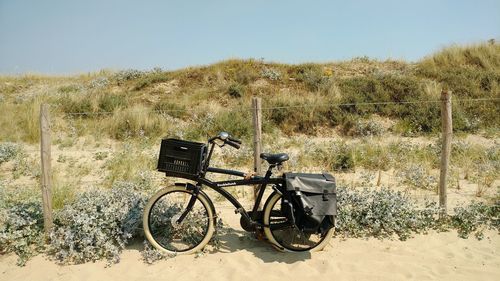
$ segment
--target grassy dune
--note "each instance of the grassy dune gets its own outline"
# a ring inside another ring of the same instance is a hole
[[[108,71],[68,77],[29,75],[0,78],[0,259],[5,251],[19,254],[18,264],[23,264],[32,256],[44,251],[64,264],[103,259],[116,261],[125,244],[129,243],[123,234],[123,226],[130,227],[130,237],[140,237],[142,230],[138,228],[142,211],[141,204],[152,192],[176,180],[155,171],[160,137],[166,136],[203,141],[222,130],[245,140],[241,150],[226,148],[217,151],[210,165],[249,171],[253,165],[252,144],[251,98],[257,96],[263,99],[263,152],[288,152],[290,160],[285,163],[284,171],[320,172],[329,171],[335,175],[339,188],[339,206],[340,236],[392,238],[396,233],[401,240],[432,229],[456,230],[463,239],[473,234],[480,240],[487,233],[497,240],[500,193],[499,93],[500,75],[500,45],[487,43],[463,47],[453,46],[414,63],[372,60],[365,57],[335,63],[288,65],[252,60],[228,60],[216,64],[171,71],[156,69],[149,71],[128,70],[116,72]],[[49,248],[44,248],[40,202],[39,107],[42,102],[50,104],[52,123],[52,162],[53,204],[59,229]],[[440,129],[440,93],[443,88],[453,90],[453,124],[455,132],[452,147],[448,185],[448,207],[451,214],[448,220],[438,220],[436,202],[441,150]],[[247,202],[252,187],[233,187],[231,193]],[[228,210],[222,197],[207,191],[221,210]],[[143,259],[158,257],[146,247],[143,252]],[[80,247],[83,240],[93,242]],[[484,232],[491,227],[495,232]],[[84,227],[74,227],[81,222]]]
[[[439,161],[440,104],[435,102],[411,104],[363,104],[372,102],[437,101],[442,88],[453,90],[453,125],[457,138],[453,146],[450,182],[456,188],[470,184],[476,185],[472,193],[479,197],[493,190],[500,170],[498,143],[500,119],[499,111],[500,45],[487,43],[467,47],[452,46],[415,63],[395,61],[377,61],[361,58],[335,63],[289,65],[250,60],[230,60],[211,65],[171,71],[154,70],[150,71],[125,70],[117,72],[105,71],[70,77],[54,77],[31,75],[0,78],[0,148],[4,149],[5,169],[12,173],[15,185],[38,182],[37,146],[39,141],[38,108],[43,101],[51,105],[52,125],[55,166],[54,180],[62,199],[72,186],[82,186],[87,179],[109,188],[114,182],[124,180],[150,184],[152,180],[161,181],[160,175],[153,175],[159,138],[166,136],[202,141],[223,130],[243,139],[246,145],[240,151],[222,150],[217,164],[238,168],[251,167],[251,143],[252,127],[250,105],[252,96],[263,98],[264,151],[288,151],[292,155],[287,168],[291,170],[329,170],[348,174],[339,178],[343,183],[351,185],[368,181],[387,184],[434,191],[437,184]],[[18,151],[29,150],[12,158],[9,142],[19,143]],[[465,100],[478,98],[491,100],[471,102]]]
[[[129,70],[117,72],[104,71],[71,77],[53,77],[30,75],[11,77],[0,77],[0,109],[4,118],[0,118],[0,140],[34,142],[38,140],[37,116],[39,103],[44,102],[51,103],[55,130],[80,136],[91,134],[120,140],[141,137],[155,138],[167,134],[202,139],[223,129],[243,138],[251,136],[250,98],[257,95],[263,99],[264,110],[264,132],[300,133],[316,135],[320,128],[333,128],[345,135],[355,135],[368,120],[388,121],[392,124],[388,129],[395,134],[418,135],[440,131],[439,103],[370,105],[337,105],[370,102],[429,101],[438,100],[440,88],[448,88],[454,92],[454,127],[457,132],[497,132],[500,122],[498,111],[500,101],[469,102],[460,100],[479,98],[499,98],[500,68],[500,45],[487,43],[463,47],[454,46],[443,50],[416,63],[396,61],[376,61],[364,57],[336,63],[288,65],[252,60],[229,60],[211,65],[171,71],[160,70],[144,71]]]

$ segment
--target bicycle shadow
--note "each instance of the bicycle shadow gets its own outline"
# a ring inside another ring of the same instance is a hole
[[[220,245],[220,249],[214,249],[210,252],[232,253],[238,251],[247,251],[252,253],[255,257],[260,258],[263,262],[268,263],[277,262],[291,264],[298,262],[309,260],[311,257],[311,252],[298,252],[294,253],[286,252],[281,252],[276,249],[267,241],[263,240],[258,240],[253,234],[241,230],[229,229],[223,229],[218,235]]]

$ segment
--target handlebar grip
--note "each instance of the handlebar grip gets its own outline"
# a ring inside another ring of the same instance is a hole
[[[242,141],[231,137],[228,137],[228,140],[235,143],[240,144],[242,144]]]
[[[239,144],[228,139],[228,140],[225,141],[225,144],[227,144],[237,149],[241,148],[240,147],[240,144]]]

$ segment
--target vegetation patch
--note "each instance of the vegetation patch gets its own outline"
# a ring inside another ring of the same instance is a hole
[[[132,189],[129,184],[115,185],[110,191],[100,190],[88,191],[82,194],[72,203],[66,206],[56,214],[54,222],[55,226],[50,236],[51,243],[47,251],[60,263],[65,264],[75,264],[105,259],[110,263],[115,263],[119,261],[119,255],[130,240],[138,234],[138,228],[142,220],[142,211],[145,204],[145,197]]]
[[[0,220],[0,254],[11,252],[15,253],[18,257],[17,265],[22,266],[33,256],[44,250],[43,229],[43,216],[41,203],[37,201],[31,200],[27,202],[17,202],[12,204],[4,201],[7,198],[0,198],[0,208],[0,213],[2,217]]]
[[[38,253],[44,252],[61,264],[73,264],[104,259],[110,264],[118,262],[121,251],[129,244],[132,239],[142,237],[141,223],[143,208],[148,196],[139,192],[140,186],[129,183],[117,183],[111,190],[90,190],[76,196],[75,200],[55,212],[55,226],[50,236],[50,243],[47,247],[43,243],[43,217],[40,202],[28,200],[18,201],[22,197],[12,194],[0,193],[0,245],[3,252],[14,252],[19,256],[18,265],[24,265],[29,258]],[[443,231],[456,229],[460,237],[465,238],[472,234],[479,239],[483,238],[485,229],[494,229],[500,231],[499,206],[475,202],[454,209],[453,213],[445,219],[439,219],[439,209],[435,203],[429,202],[423,205],[415,203],[404,193],[386,189],[377,190],[359,189],[351,189],[340,187],[337,190],[338,204],[338,215],[336,221],[336,234],[342,237],[366,237],[407,239],[418,233],[426,233],[432,229]],[[165,257],[146,244],[143,257],[146,262],[151,262]],[[221,243],[216,235],[212,243],[215,247]],[[222,229],[219,221],[217,228]],[[17,188],[14,193],[21,192]]]
[[[489,229],[500,231],[500,208],[498,204],[488,205],[484,203],[473,202],[470,204],[454,208],[453,214],[445,218],[439,218],[440,209],[435,202],[428,202],[422,205],[413,201],[404,193],[388,189],[374,190],[363,189],[359,190],[339,187],[337,191],[338,205],[338,214],[336,224],[336,234],[343,237],[365,237],[388,238],[396,237],[401,240],[405,240],[419,233],[426,233],[430,230],[446,231],[455,229],[461,238],[467,238],[471,233],[478,239],[484,238],[484,230]]]
[[[11,160],[15,158],[20,151],[21,150],[18,144],[7,142],[2,142],[4,143],[0,143],[0,164]]]

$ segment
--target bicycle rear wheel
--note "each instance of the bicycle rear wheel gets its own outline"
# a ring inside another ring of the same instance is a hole
[[[190,254],[202,250],[205,245],[210,241],[215,229],[215,220],[214,211],[208,199],[203,193],[199,193],[192,209],[180,224],[176,222],[186,209],[188,203],[192,196],[192,191],[188,190],[184,187],[172,186],[159,191],[149,201],[145,208],[143,216],[143,224],[145,235],[149,242],[157,249],[166,254]]]
[[[264,212],[263,219],[264,225],[268,225],[268,227],[264,227],[264,232],[269,241],[281,251],[299,252],[308,251],[320,251],[328,244],[334,233],[334,227],[324,233],[306,234],[296,227],[289,226],[287,227],[277,227],[280,226],[288,226],[288,220],[281,212],[281,207],[279,203],[282,196],[278,193],[274,192],[268,199],[264,207]]]

